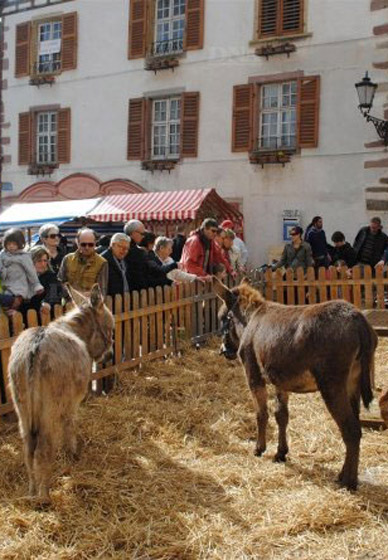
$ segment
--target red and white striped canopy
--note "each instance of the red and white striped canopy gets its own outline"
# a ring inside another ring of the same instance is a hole
[[[239,211],[220,197],[215,189],[208,189],[173,191],[164,191],[119,195],[112,195],[104,197],[101,201],[87,216],[96,221],[106,222],[125,221],[132,219],[137,219],[141,221],[157,221],[192,220],[214,214],[226,219],[241,220],[242,216]]]

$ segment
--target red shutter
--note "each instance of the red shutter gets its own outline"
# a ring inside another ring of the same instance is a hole
[[[303,31],[303,0],[282,0],[282,34],[294,33]]]
[[[232,133],[232,151],[235,152],[249,151],[252,149],[253,139],[253,125],[254,103],[254,88],[253,84],[246,84],[242,85],[238,85],[233,87],[233,110]]]
[[[30,73],[30,50],[31,30],[31,26],[30,22],[25,22],[27,23],[20,24],[16,26],[16,38],[15,61],[15,77],[19,77],[28,76]]]
[[[32,145],[33,137],[32,114],[29,112],[19,114],[19,133],[18,144],[19,148],[18,159],[18,165],[29,165],[32,161]]]
[[[143,160],[145,156],[145,133],[146,111],[146,98],[137,98],[129,101],[128,135],[127,144],[127,160]]]
[[[259,10],[258,33],[258,37],[274,36],[277,34],[279,13],[279,0],[259,0]]]
[[[203,49],[204,27],[204,0],[186,0],[186,22],[184,42],[184,49],[187,50]]]
[[[64,71],[75,69],[77,66],[77,45],[78,41],[77,37],[78,23],[77,12],[66,14],[62,16],[62,36],[61,59],[61,70]]]
[[[298,81],[298,145],[302,148],[315,148],[318,144],[319,120],[320,88],[320,76],[301,77]]]
[[[129,37],[129,47],[128,58],[132,59],[145,57],[146,51],[146,30],[147,7],[146,0],[131,0],[130,5]]]
[[[65,108],[58,111],[58,121],[57,144],[57,158],[59,164],[70,163],[71,157],[71,113],[70,108]]]
[[[182,93],[181,122],[181,136],[180,157],[197,157],[198,153],[198,140],[199,118],[199,92]]]

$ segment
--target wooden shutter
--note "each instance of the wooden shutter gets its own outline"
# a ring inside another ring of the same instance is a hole
[[[198,140],[199,118],[199,92],[188,92],[182,94],[181,121],[181,136],[180,157],[197,157],[198,153]]]
[[[32,113],[28,112],[19,114],[19,131],[18,144],[19,148],[18,153],[18,165],[27,165],[32,162],[33,146],[33,120]]]
[[[259,37],[274,36],[277,34],[278,26],[278,19],[280,15],[279,10],[279,0],[259,0],[259,22],[258,33]]]
[[[312,148],[317,147],[318,143],[319,121],[320,87],[320,76],[301,77],[298,81],[298,145],[302,148]]]
[[[281,30],[283,34],[294,33],[303,31],[303,0],[282,0],[282,13],[281,17],[282,21],[282,28]]]
[[[186,21],[184,41],[184,49],[188,50],[203,49],[204,27],[204,0],[186,0]]]
[[[131,0],[130,5],[129,37],[129,46],[128,59],[142,58],[145,57],[146,51],[147,17],[147,5],[146,0]]]
[[[145,134],[146,112],[146,98],[136,98],[129,101],[128,133],[127,142],[127,160],[143,160],[145,156]]]
[[[62,35],[61,58],[61,70],[64,71],[75,69],[77,66],[77,45],[78,41],[77,37],[78,23],[77,12],[66,14],[62,16]]]
[[[58,120],[57,143],[57,158],[59,164],[70,163],[71,157],[71,113],[70,108],[65,108],[58,111]]]
[[[31,35],[31,26],[30,22],[25,22],[27,23],[20,24],[16,26],[16,39],[15,62],[15,77],[19,77],[28,76],[30,73],[30,57]]]
[[[232,133],[232,151],[235,152],[249,151],[252,149],[253,141],[253,125],[254,103],[254,84],[245,84],[243,85],[238,85],[233,87],[233,110]]]

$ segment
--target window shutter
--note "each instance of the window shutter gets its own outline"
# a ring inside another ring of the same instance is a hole
[[[299,90],[298,117],[298,145],[302,148],[312,148],[317,147],[318,143],[319,119],[320,85],[320,76],[301,77],[298,82]]]
[[[252,149],[253,139],[253,114],[254,84],[245,84],[243,85],[238,85],[233,87],[233,110],[232,133],[232,152],[238,152],[249,151]]]
[[[146,0],[131,0],[130,5],[129,37],[129,46],[128,59],[142,58],[145,57],[146,52],[147,10]]]
[[[260,3],[259,8],[259,24],[258,33],[259,37],[272,36],[277,34],[279,11],[278,9],[279,5],[279,0],[259,0]]]
[[[181,136],[180,157],[197,157],[198,153],[198,140],[199,118],[199,92],[188,92],[182,94],[181,123]]]
[[[58,121],[57,144],[57,159],[59,164],[70,163],[71,155],[71,113],[70,108],[65,108],[58,111]]]
[[[184,49],[188,50],[203,49],[204,27],[204,0],[186,0],[186,22],[184,42]]]
[[[283,4],[282,9],[282,30],[283,34],[299,32],[303,32],[303,0],[282,0]]]
[[[62,16],[62,36],[61,59],[61,70],[64,71],[75,69],[77,66],[77,31],[78,25],[77,12],[66,14]]]
[[[27,23],[20,24],[16,26],[16,39],[15,62],[15,77],[19,77],[28,76],[30,73],[30,46],[31,30],[31,26],[30,22],[25,22]]]
[[[32,119],[32,114],[29,112],[19,114],[19,132],[18,145],[19,143],[18,164],[21,165],[29,165],[32,161],[32,143],[33,139],[32,136],[33,132]]]
[[[127,160],[143,160],[145,156],[145,131],[146,109],[146,98],[136,98],[129,101],[128,135],[127,144]]]

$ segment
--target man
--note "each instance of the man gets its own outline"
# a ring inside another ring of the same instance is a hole
[[[353,246],[356,256],[357,263],[370,265],[372,268],[378,264],[383,264],[383,258],[384,252],[388,245],[388,238],[386,234],[382,232],[382,228],[381,219],[378,217],[373,217],[370,221],[369,226],[362,227],[357,234]]]
[[[108,276],[108,263],[104,258],[96,253],[96,236],[93,230],[86,228],[82,228],[77,232],[76,239],[77,250],[65,256],[62,261],[58,275],[58,279],[63,283],[67,282],[78,291],[88,295],[95,283],[99,284],[102,294],[106,295]]]
[[[347,241],[346,243],[344,234],[340,231],[335,231],[332,236],[331,239],[334,245],[331,251],[331,258],[334,265],[337,266],[339,262],[341,264],[345,264],[348,268],[352,268],[356,263],[356,255],[354,250],[350,244]]]
[[[225,229],[225,235],[223,241],[223,252],[230,264],[233,272],[238,272],[243,269],[243,267],[240,261],[241,256],[239,251],[235,248],[234,242],[236,237],[234,231],[230,229]]]
[[[230,269],[230,265],[222,254],[221,248],[216,245],[215,239],[218,229],[218,224],[216,220],[211,218],[206,218],[202,223],[199,229],[194,232],[187,240],[183,249],[181,260],[182,269],[186,272],[196,275],[203,278],[213,274],[214,265],[221,264],[225,265],[227,269]]]
[[[124,227],[124,232],[130,239],[130,243],[129,250],[125,258],[125,262],[127,269],[127,277],[130,291],[145,289],[149,287],[147,280],[148,276],[147,254],[145,250],[139,246],[145,234],[145,226],[140,220],[130,220]]]
[[[308,232],[304,239],[310,244],[312,250],[312,254],[314,261],[315,269],[317,270],[321,267],[327,268],[330,263],[330,258],[328,250],[328,246],[325,233],[323,229],[323,221],[321,216],[315,216],[308,228]]]
[[[114,296],[117,294],[123,295],[124,293],[129,292],[129,288],[125,258],[129,250],[131,239],[124,233],[115,233],[110,240],[110,247],[104,251],[101,255],[108,263],[108,276],[107,295]]]
[[[233,246],[235,250],[239,255],[238,259],[241,268],[245,268],[247,266],[248,256],[248,250],[243,240],[237,236],[235,231],[236,229],[236,225],[233,221],[229,220],[224,220],[221,225],[222,228],[226,230],[227,229],[231,230],[235,233],[235,237],[233,242]]]

